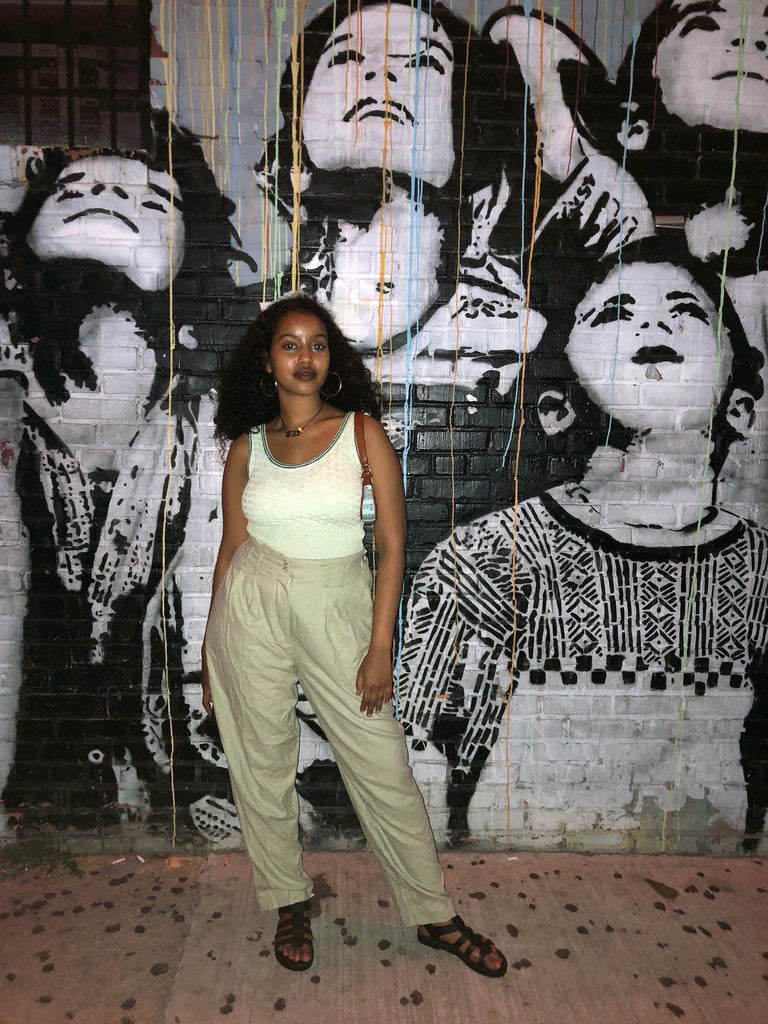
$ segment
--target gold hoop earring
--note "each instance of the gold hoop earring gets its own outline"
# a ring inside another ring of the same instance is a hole
[[[274,397],[277,393],[277,384],[276,379],[272,376],[267,377],[262,377],[259,381],[259,389],[264,397],[269,398]],[[271,391],[268,387],[271,380]]]
[[[327,399],[330,399],[337,396],[342,391],[342,380],[339,374],[335,371],[330,371],[323,385],[324,388],[329,378],[332,375],[336,377],[338,381],[338,387],[334,392],[329,394],[324,392],[321,386],[320,392],[321,396]]]

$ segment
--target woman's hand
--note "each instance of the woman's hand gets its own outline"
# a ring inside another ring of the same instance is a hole
[[[391,659],[389,651],[374,651],[369,649],[361,664],[357,674],[356,692],[361,698],[360,711],[371,717],[374,712],[380,712],[384,703],[391,699],[393,690]]]
[[[201,670],[202,705],[209,717],[212,713],[213,707],[205,646],[205,638],[204,640],[201,653]]]
[[[202,690],[202,704],[208,716],[212,714],[213,707],[208,671],[204,661],[203,665],[201,682]]]

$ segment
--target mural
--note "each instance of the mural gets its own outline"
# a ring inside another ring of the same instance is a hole
[[[383,0],[323,7],[208,0],[195,15],[177,0],[163,0],[133,33],[143,93],[124,100],[142,127],[143,148],[98,140],[37,138],[25,114],[3,147],[0,318],[0,532],[7,585],[0,598],[5,637],[0,695],[0,784],[10,829],[98,829],[134,821],[162,833],[236,844],[240,833],[219,738],[199,705],[199,659],[218,535],[221,455],[212,437],[217,368],[259,304],[301,287],[329,305],[383,387],[388,429],[403,459],[410,519],[409,567],[397,655],[398,706],[439,841],[631,848],[734,851],[765,848],[768,764],[765,668],[768,397],[764,383],[768,308],[765,297],[767,12],[748,0],[646,1],[623,10],[597,0],[563,11]],[[344,843],[356,825],[322,732],[302,697],[301,821],[308,840]]]

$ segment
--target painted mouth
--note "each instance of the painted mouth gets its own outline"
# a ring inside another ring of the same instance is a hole
[[[738,71],[739,70],[721,72],[712,76],[712,81],[719,81],[730,78],[740,78],[751,79],[761,81],[768,83],[768,80],[764,76],[757,72],[751,71],[743,71],[740,75]]]
[[[359,121],[372,117],[392,121],[402,126],[408,123],[415,126],[415,118],[404,104],[393,100],[382,102],[371,97],[366,97],[358,101],[342,118],[345,123],[355,118]]]
[[[645,346],[640,348],[631,358],[631,362],[638,365],[665,363],[681,364],[685,361],[683,356],[670,347],[661,345],[662,346]]]
[[[482,363],[494,368],[500,368],[507,365],[519,363],[522,355],[516,350],[499,350],[479,352],[475,350],[466,348],[436,349],[429,353],[436,360],[452,362],[463,360]]]
[[[105,208],[89,208],[64,218],[63,223],[68,224],[84,217],[95,215],[104,215],[116,218],[125,224],[135,233],[139,234],[139,228],[130,219],[119,213]]]

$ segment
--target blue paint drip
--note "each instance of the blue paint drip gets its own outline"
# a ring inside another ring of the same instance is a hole
[[[768,194],[767,192],[763,212],[760,236],[756,258],[755,273],[760,274],[760,263],[764,238],[765,237],[766,223],[768,216]]]
[[[626,168],[628,148],[628,137],[632,98],[633,92],[636,49],[640,31],[640,22],[636,20],[632,31],[632,51],[630,65],[629,93],[627,99],[627,112],[622,141],[622,183],[619,210],[619,224],[621,225],[623,218],[624,190],[626,178]],[[613,411],[615,388],[615,379],[619,345],[619,337],[621,326],[621,290],[623,235],[620,229],[619,234],[618,259],[618,296],[616,341],[612,371],[611,394],[611,407],[603,452],[607,451],[613,420]]]
[[[406,332],[406,359],[405,392],[403,410],[404,432],[404,446],[402,456],[403,485],[407,485],[408,459],[410,449],[412,426],[413,383],[415,374],[415,362],[414,339],[418,337],[420,326],[417,296],[415,324],[411,314],[413,306],[413,280],[418,282],[420,252],[416,213],[417,206],[421,207],[423,199],[423,180],[417,174],[418,161],[417,130],[414,123],[411,152],[409,243],[409,269],[407,291],[407,302],[408,324]],[[394,668],[394,687],[393,702],[395,718],[400,719],[400,689],[402,666],[402,645],[404,629],[403,616],[403,599],[401,595],[397,619],[397,656]],[[414,107],[418,118],[421,68],[417,61],[415,69]],[[430,33],[432,22],[431,17],[432,9],[431,0],[428,0],[427,11]],[[422,0],[417,0],[415,15],[420,18],[422,14]]]

